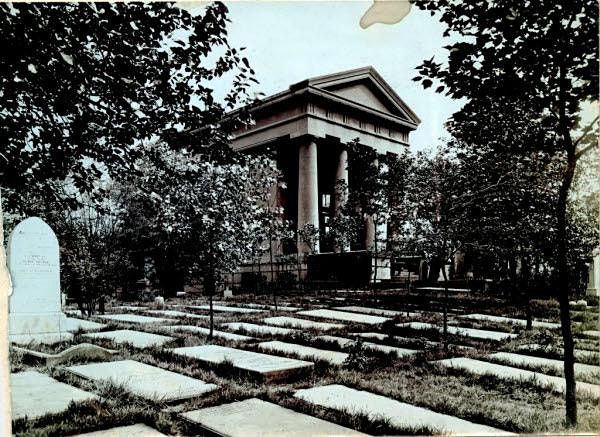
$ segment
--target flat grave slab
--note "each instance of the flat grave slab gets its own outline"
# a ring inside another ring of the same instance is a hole
[[[67,370],[79,376],[96,382],[109,381],[125,387],[135,395],[154,401],[175,401],[200,396],[219,387],[191,377],[132,360],[117,361],[80,365],[67,367]]]
[[[317,309],[315,310],[301,311],[296,314],[301,315],[322,318],[366,324],[381,324],[391,319],[388,318],[364,314],[359,314],[348,312],[325,309]]]
[[[398,357],[402,357],[411,355],[421,352],[417,350],[408,349],[392,346],[380,344],[369,342],[364,342],[362,343],[365,348],[375,350],[380,352],[389,353],[395,353]],[[324,336],[315,337],[322,340],[335,342],[339,345],[344,348],[354,345],[357,341],[341,337],[331,336],[324,335]]]
[[[34,371],[27,371],[11,374],[10,379],[10,383],[12,406],[12,420],[26,417],[29,419],[37,418],[52,413],[59,413],[67,409],[71,401],[77,402],[95,399],[99,399],[96,395],[58,381],[44,374]]]
[[[290,326],[294,328],[305,329],[315,329],[324,330],[342,328],[346,325],[341,324],[337,324],[321,322],[317,322],[310,320],[291,317],[281,316],[279,317],[271,317],[263,319],[263,322],[270,325],[281,326]]]
[[[150,310],[145,312],[155,315],[165,317],[176,317],[174,318],[183,317],[203,319],[207,319],[210,317],[207,315],[200,315],[192,313],[173,310]]]
[[[589,337],[593,337],[600,338],[600,331],[596,330],[585,330],[587,331],[583,331],[583,334]]]
[[[133,347],[140,348],[144,348],[157,345],[160,346],[175,340],[173,337],[164,336],[156,334],[149,333],[131,330],[117,330],[113,331],[107,331],[95,333],[83,334],[83,337],[90,338],[99,338],[109,340],[119,344],[128,343],[132,344]]]
[[[332,351],[296,344],[277,341],[267,342],[259,343],[258,347],[263,350],[273,352],[290,353],[298,355],[302,359],[314,360],[317,359],[322,360],[334,365],[342,365],[348,356],[347,353]]]
[[[82,311],[78,309],[66,309],[62,311],[66,314],[66,315],[74,317],[81,317],[82,315]]]
[[[175,333],[178,331],[188,332],[189,333],[200,334],[206,337],[209,333],[209,328],[202,327],[190,325],[173,325],[169,326],[161,327],[161,329]],[[236,334],[228,332],[213,330],[213,336],[229,340],[236,341],[246,341],[253,340],[253,338],[248,336]]]
[[[365,338],[374,338],[381,341],[389,337],[388,335],[382,333],[372,332],[365,333],[351,333],[348,335],[355,336],[359,336]],[[455,348],[463,350],[472,350],[476,348],[468,346],[449,344],[449,346]],[[392,336],[393,339],[399,341],[414,341],[418,339],[413,338],[409,338],[396,336]],[[429,341],[425,340],[424,343],[430,346],[439,346],[441,342]]]
[[[244,307],[259,309],[262,309],[275,310],[275,305],[265,304],[260,304],[251,303],[242,305]],[[277,305],[277,311],[284,311],[293,312],[302,310],[303,308],[299,307],[284,305]]]
[[[149,309],[148,307],[142,306],[120,305],[122,306],[119,306],[111,307],[108,309],[113,310],[117,310],[136,311],[144,311]]]
[[[367,333],[350,333],[349,335],[355,336],[359,336],[365,338],[374,338],[378,340],[384,340],[389,337],[389,336],[383,333],[369,332],[365,332]]]
[[[229,329],[235,331],[240,329],[253,334],[264,335],[282,335],[291,334],[299,331],[296,329],[271,326],[240,322],[231,322],[220,325]]]
[[[433,362],[448,367],[462,368],[472,373],[481,375],[486,374],[491,374],[501,378],[523,380],[534,380],[538,385],[550,388],[555,391],[564,392],[566,387],[565,378],[546,375],[541,373],[488,362],[462,357],[442,360]],[[577,381],[577,390],[581,392],[590,394],[595,397],[600,397],[600,385],[591,384]]]
[[[564,361],[545,358],[518,354],[505,352],[497,352],[489,355],[490,358],[497,359],[512,365],[543,366],[561,370],[564,368]],[[600,366],[596,366],[578,363],[575,363],[575,375],[590,374],[600,374]]]
[[[522,326],[526,326],[527,322],[525,319],[521,319],[499,316],[490,315],[482,314],[466,314],[457,316],[457,317],[481,321],[490,321],[499,323],[514,324]],[[533,320],[531,325],[535,328],[558,329],[562,326],[558,323],[549,322]]]
[[[577,359],[587,359],[595,357],[600,364],[600,351],[595,351],[579,349],[574,349],[574,354]],[[533,352],[542,350],[546,349],[542,345],[538,344],[525,344],[517,347],[517,349],[521,350],[525,352]]]
[[[340,411],[348,411],[365,414],[371,418],[382,418],[388,420],[394,427],[405,428],[427,427],[439,432],[454,434],[494,435],[507,433],[501,430],[467,421],[456,417],[443,414],[395,400],[390,398],[365,391],[361,391],[341,385],[329,385],[299,390],[293,396],[313,404]]]
[[[74,332],[79,330],[88,331],[99,330],[105,328],[107,325],[87,320],[80,319],[76,318],[67,317],[66,321],[67,323],[67,331]]]
[[[259,399],[253,398],[241,401],[192,411],[180,414],[186,419],[201,426],[212,434],[231,437],[255,437],[278,436],[296,437],[319,436],[360,436],[365,434],[304,414]]]
[[[406,312],[377,308],[364,307],[360,306],[343,306],[339,307],[334,307],[331,309],[350,312],[357,313],[370,314],[389,317],[393,317],[401,315],[406,315]]]
[[[357,342],[354,340],[342,337],[327,335],[321,335],[316,337],[318,339],[329,342],[337,343],[340,347],[344,348],[349,347],[355,344]]]
[[[231,362],[235,368],[257,374],[263,377],[268,381],[277,381],[282,380],[306,370],[310,370],[314,367],[314,363],[300,360],[270,355],[238,349],[215,345],[204,345],[202,346],[185,347],[172,349],[172,353],[192,358],[211,364],[220,364],[226,361]]]
[[[446,289],[443,287],[419,287],[414,290],[416,291],[429,291],[442,292]],[[470,289],[460,288],[448,288],[449,293],[450,292],[463,293],[471,293]]]
[[[469,328],[465,328],[453,326],[448,326],[447,329],[450,334],[466,336],[472,338],[488,340],[499,341],[517,337],[517,334],[492,331]],[[395,325],[398,327],[406,327],[414,329],[434,329],[443,332],[443,327],[429,323],[417,322],[409,322]]]
[[[83,434],[79,434],[74,437],[167,437],[166,435],[144,424],[136,424],[134,425],[117,427],[104,430],[96,431]]]
[[[245,313],[253,313],[264,312],[264,310],[252,308],[247,308],[230,306],[220,305],[213,305],[213,310],[219,312]],[[208,311],[210,308],[208,304],[204,305],[188,305],[187,308],[198,309]]]
[[[112,314],[110,315],[103,315],[97,316],[103,319],[108,320],[119,322],[147,324],[148,323],[168,323],[172,322],[172,320],[147,316],[132,314]]]

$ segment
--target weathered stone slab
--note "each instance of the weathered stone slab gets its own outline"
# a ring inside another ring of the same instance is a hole
[[[552,368],[558,370],[562,370],[564,367],[564,362],[561,360],[557,360],[505,352],[497,352],[489,355],[489,358],[496,359],[505,362],[510,365],[523,366],[542,366]],[[600,375],[600,366],[596,366],[578,363],[575,363],[575,372],[576,376],[580,375],[595,374]]]
[[[189,333],[200,334],[206,337],[209,333],[209,328],[202,327],[190,325],[174,325],[172,326],[161,327],[161,329],[175,333],[178,331],[188,332]],[[236,334],[228,332],[213,330],[213,336],[215,337],[222,338],[233,341],[246,341],[253,340],[253,338],[248,336]]]
[[[277,305],[277,309],[274,305],[268,305],[249,303],[250,304],[245,304],[243,305],[244,307],[260,309],[264,309],[281,311],[294,312],[302,310],[304,308],[291,306],[283,305]]]
[[[378,315],[383,316],[389,317],[393,317],[401,315],[406,315],[406,312],[377,308],[364,307],[360,306],[342,306],[340,307],[333,307],[333,309],[337,310],[357,313]]]
[[[63,311],[67,316],[76,317],[82,317],[82,311],[77,309],[67,309]]]
[[[388,353],[395,353],[398,357],[402,357],[412,355],[420,352],[417,350],[407,349],[398,347],[380,344],[369,342],[363,342],[363,347],[381,352]],[[357,341],[341,337],[331,336],[323,335],[325,336],[318,336],[317,338],[322,340],[335,342],[339,345],[344,348],[353,346]]]
[[[161,346],[175,340],[174,338],[155,334],[131,330],[116,330],[114,331],[108,331],[95,333],[83,334],[83,337],[90,338],[99,338],[109,340],[119,344],[128,343],[137,348],[144,348],[157,345],[157,346]]]
[[[472,338],[488,340],[499,341],[517,337],[517,334],[494,331],[483,330],[470,328],[465,328],[453,326],[448,326],[447,330],[449,334],[466,336]],[[395,325],[398,327],[406,327],[414,329],[434,329],[443,332],[443,327],[428,323],[416,322],[409,322]]]
[[[329,385],[307,389],[299,390],[293,396],[313,404],[340,411],[346,411],[365,414],[373,419],[377,418],[387,420],[394,426],[400,428],[418,428],[427,427],[438,433],[486,435],[508,434],[501,430],[467,421],[456,417],[438,413],[430,410],[405,403],[366,391],[361,391],[341,385]]]
[[[594,351],[579,349],[574,349],[574,354],[577,359],[585,359],[596,358],[600,364],[600,351]],[[546,349],[542,345],[538,344],[525,344],[517,347],[517,349],[521,350],[525,352],[533,352],[542,350]]]
[[[279,326],[290,326],[294,328],[305,329],[313,329],[324,330],[342,328],[346,325],[340,324],[336,324],[321,322],[317,322],[310,320],[291,317],[282,316],[280,317],[272,317],[263,319],[263,323],[264,322],[270,325]]]
[[[296,344],[276,341],[259,343],[259,348],[268,351],[294,354],[303,359],[314,360],[319,359],[334,365],[342,365],[348,356],[347,353],[325,350]]]
[[[201,346],[185,347],[172,349],[172,353],[197,359],[204,362],[214,364],[220,364],[226,361],[231,362],[235,368],[262,376],[267,381],[280,381],[307,370],[311,370],[314,366],[314,363],[300,360],[270,355],[215,345],[205,345]]]
[[[103,315],[97,316],[103,319],[119,322],[130,323],[137,323],[141,324],[154,323],[172,323],[172,320],[147,316],[132,314],[112,314],[110,315]]]
[[[182,317],[202,319],[207,319],[210,317],[207,315],[200,315],[192,313],[173,310],[150,310],[146,312],[158,316],[167,317],[173,317],[177,318]]]
[[[381,341],[387,339],[385,338],[389,338],[389,336],[383,333],[369,332],[365,332],[367,333],[350,333],[349,335],[355,336],[359,336],[365,338],[373,338]]]
[[[369,324],[379,324],[391,320],[385,317],[362,314],[350,313],[351,312],[338,311],[326,309],[317,309],[315,310],[302,311],[297,313],[299,315],[345,321],[356,323]]]
[[[490,315],[482,314],[467,314],[458,316],[456,317],[464,318],[472,320],[485,321],[489,321],[499,323],[513,324],[522,326],[526,326],[527,322],[525,319],[521,319],[499,316]],[[535,328],[556,329],[560,329],[560,323],[556,323],[533,320],[531,325]]]
[[[241,401],[192,411],[180,414],[186,419],[199,425],[212,434],[231,437],[256,437],[277,436],[296,437],[319,436],[356,436],[365,435],[356,431],[304,414],[258,399],[254,398]]]
[[[219,387],[191,377],[132,360],[117,361],[89,364],[67,367],[67,370],[79,376],[97,382],[109,381],[115,384],[124,386],[127,390],[136,395],[154,401],[175,401],[200,396]]]
[[[66,318],[67,328],[65,328],[69,331],[74,332],[79,331],[77,330],[89,331],[99,330],[105,328],[107,325],[102,324],[92,321],[74,318]]]
[[[26,417],[29,419],[37,418],[51,413],[54,414],[59,413],[67,409],[71,401],[77,402],[89,400],[98,399],[96,395],[58,381],[44,374],[33,371],[28,371],[24,372],[16,373],[11,374],[10,384],[12,407],[12,420]]]
[[[585,330],[587,331],[583,331],[583,334],[589,337],[593,337],[600,338],[600,331],[596,330]]]
[[[500,378],[535,381],[538,385],[550,388],[555,391],[564,392],[566,387],[564,378],[546,375],[541,373],[487,362],[464,357],[460,357],[433,362],[448,367],[462,368],[472,373],[481,375],[486,374],[491,374]],[[589,394],[595,397],[600,397],[600,385],[591,384],[577,381],[577,391]]]
[[[76,359],[95,360],[101,360],[108,359],[113,355],[118,353],[118,351],[110,349],[103,348],[99,346],[87,343],[80,343],[82,344],[75,345],[57,354],[50,354],[33,350],[17,347],[13,347],[14,350],[23,353],[25,357],[31,358],[37,361],[41,361],[47,365],[56,365],[67,361]]]
[[[445,287],[419,287],[415,289],[416,292],[420,291],[435,292],[441,292],[445,291]],[[461,293],[468,293],[472,292],[468,289],[462,288],[447,288],[448,292]]]
[[[243,330],[250,333],[254,334],[263,335],[284,335],[293,333],[299,331],[296,329],[286,328],[263,325],[254,324],[250,323],[238,322],[231,322],[220,325],[234,331],[239,330]]]
[[[348,335],[355,336],[359,336],[365,338],[373,338],[377,339],[381,341],[390,337],[386,334],[373,332],[369,332],[365,333],[351,333]],[[468,346],[449,344],[450,347],[462,350],[472,350],[476,348]],[[403,341],[407,342],[414,341],[417,339],[395,336],[391,338],[397,341]],[[440,345],[440,342],[430,341],[423,341],[426,345],[435,347]]]
[[[59,245],[55,233],[43,220],[37,217],[31,217],[20,222],[11,233],[8,241],[7,264],[11,277],[13,289],[9,299],[9,342],[24,344],[31,342],[53,343],[72,339],[73,335],[67,331],[66,316],[62,311],[62,303],[60,287],[60,274]]]
[[[144,424],[137,424],[133,425],[112,428],[83,434],[79,434],[75,437],[167,437],[167,436]]]
[[[264,310],[251,308],[235,307],[231,306],[219,305],[213,305],[213,311],[221,312],[244,313],[253,313],[264,312]],[[187,305],[188,308],[198,309],[208,311],[210,308],[208,304],[204,305]]]
[[[352,346],[357,342],[354,340],[342,337],[327,335],[321,335],[316,337],[317,339],[338,344],[340,347],[345,348]]]
[[[127,311],[145,311],[149,309],[148,307],[142,306],[120,305],[122,306],[120,306],[110,307],[111,311],[115,310],[120,311],[124,310]]]

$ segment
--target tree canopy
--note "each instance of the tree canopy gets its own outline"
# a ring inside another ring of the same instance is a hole
[[[116,3],[21,3],[0,5],[0,21],[5,49],[0,56],[0,68],[11,73],[0,78],[2,100],[0,139],[4,145],[0,157],[0,185],[3,189],[7,209],[24,210],[32,198],[47,197],[59,198],[63,206],[77,207],[76,196],[63,196],[59,187],[66,179],[71,188],[81,192],[102,196],[103,186],[97,182],[104,176],[124,178],[137,172],[134,163],[141,153],[140,141],[157,137],[174,148],[189,147],[197,149],[213,146],[220,133],[217,126],[225,111],[245,99],[245,91],[254,78],[247,59],[227,42],[227,8],[221,3],[212,3],[197,17],[173,4],[157,3]],[[220,79],[229,81],[229,90],[222,105],[214,94],[214,81]],[[191,136],[188,132],[199,127],[205,128]]]

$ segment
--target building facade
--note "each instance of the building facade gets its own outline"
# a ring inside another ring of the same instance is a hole
[[[287,90],[264,99],[249,110],[255,123],[236,132],[233,141],[233,148],[239,151],[258,152],[270,150],[275,152],[277,163],[284,182],[274,191],[273,200],[274,206],[282,207],[286,218],[298,230],[310,224],[323,235],[327,235],[329,219],[343,206],[344,196],[336,196],[335,189],[337,181],[342,180],[350,191],[352,186],[361,183],[352,179],[352,169],[348,167],[348,151],[345,145],[356,139],[363,145],[373,148],[379,154],[398,153],[410,146],[410,133],[418,127],[420,119],[372,67],[367,67],[308,79],[292,85]],[[302,240],[292,247],[277,247],[277,254],[295,252],[330,252],[341,249],[334,243],[328,245],[319,239],[311,249]],[[372,249],[376,231],[372,222],[367,217],[363,241],[353,247],[343,247],[343,251]],[[263,270],[269,280],[268,266]]]

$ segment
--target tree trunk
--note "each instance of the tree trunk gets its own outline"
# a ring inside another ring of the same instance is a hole
[[[448,310],[448,280],[445,265],[442,265],[442,272],[444,280],[444,292],[443,315],[443,340],[444,350],[448,352],[447,330],[448,314],[447,316]]]
[[[567,201],[576,166],[576,157],[572,147],[567,159],[567,167],[563,176],[557,207],[557,260],[558,288],[560,308],[561,329],[564,345],[564,370],[566,386],[565,399],[567,424],[574,427],[577,423],[576,385],[574,369],[574,344],[571,325],[569,301],[569,280],[567,234]]]
[[[211,339],[213,338],[214,322],[213,299],[214,292],[216,287],[215,280],[215,276],[214,272],[209,272],[204,279],[204,289],[207,293],[209,298],[209,333],[208,338]]]

